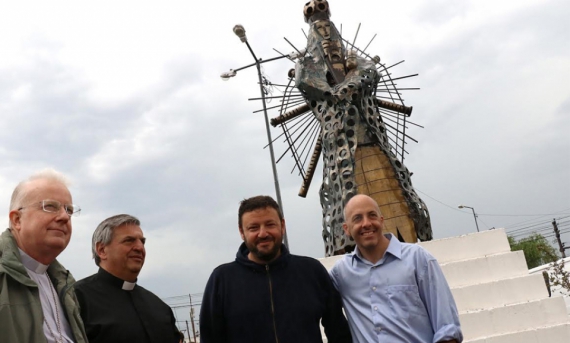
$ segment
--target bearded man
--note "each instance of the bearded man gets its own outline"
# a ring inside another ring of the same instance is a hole
[[[269,342],[323,343],[319,324],[321,320],[329,343],[339,343],[352,342],[347,322],[342,311],[340,297],[333,285],[325,268],[317,260],[307,257],[292,255],[282,243],[282,239],[285,232],[285,221],[277,203],[270,196],[256,196],[242,201],[238,213],[239,232],[243,242],[239,248],[234,262],[221,265],[215,269],[210,277],[205,290],[200,315],[201,343]]]

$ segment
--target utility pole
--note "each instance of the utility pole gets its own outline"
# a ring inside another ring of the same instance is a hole
[[[559,249],[561,253],[562,257],[562,258],[566,258],[564,243],[562,243],[560,236],[560,232],[557,225],[555,217],[552,222],[552,223],[554,230],[555,235],[559,245]]]
[[[191,295],[189,293],[190,305],[190,316],[192,328],[193,336],[193,341],[191,342],[196,342],[196,335],[194,319],[194,308],[193,308]]]
[[[188,342],[190,342],[190,331],[188,326],[188,322],[186,319],[186,324],[187,330],[186,330],[188,338]]]

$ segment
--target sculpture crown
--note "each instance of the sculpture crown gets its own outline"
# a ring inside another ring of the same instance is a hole
[[[312,0],[306,3],[303,10],[304,14],[305,22],[310,23],[320,20],[328,20],[330,17],[330,11],[328,2],[325,0]]]

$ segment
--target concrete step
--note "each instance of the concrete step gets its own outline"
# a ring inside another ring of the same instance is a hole
[[[492,308],[519,303],[543,299],[548,297],[548,292],[542,274],[533,274],[495,281],[454,288],[451,289],[459,312],[473,311]]]
[[[528,275],[528,270],[523,251],[517,251],[466,260],[440,264],[447,281],[451,288],[479,284],[526,275]]]
[[[527,330],[488,337],[464,341],[464,343],[563,343],[570,342],[570,324],[568,323],[556,325],[540,327]]]
[[[338,256],[333,256],[329,257],[321,258],[318,259],[325,268],[329,271],[330,271],[336,262],[338,260],[342,258],[343,258],[344,255],[336,255]]]
[[[568,317],[563,299],[559,297],[555,298],[550,298],[489,309],[477,311],[472,311],[461,313],[460,318],[463,333],[466,341],[479,339],[530,330],[530,328],[534,328],[559,325],[568,323]]]
[[[469,259],[490,255],[510,252],[510,246],[504,229],[491,230],[459,236],[418,243],[433,255],[437,259],[440,264]]]

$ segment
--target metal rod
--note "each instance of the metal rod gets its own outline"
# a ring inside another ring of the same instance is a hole
[[[298,55],[303,55],[289,40],[285,37],[283,38],[300,54]]]
[[[360,26],[361,28],[361,23],[359,23],[356,34],[355,35],[352,45],[354,48],[355,42],[356,40],[359,32]]]
[[[392,117],[396,117],[397,116],[389,112],[383,110],[379,110],[379,111],[382,115],[384,117],[388,116]],[[407,123],[408,123],[421,128],[424,128],[424,126],[423,126],[411,121],[407,121]],[[398,113],[397,111],[396,113]]]
[[[243,70],[253,66],[256,65],[272,61],[283,58],[288,57],[288,55],[282,55],[284,56],[280,56],[266,60],[257,60],[257,58],[256,57],[256,62],[239,68],[232,70],[235,71],[235,72]],[[247,44],[248,44],[247,40],[246,43]],[[251,49],[250,50],[251,52]],[[253,55],[253,52],[252,53]]]
[[[309,131],[297,146],[301,147],[305,141],[305,145],[301,152],[297,153],[295,148],[295,152],[298,156],[301,161],[303,159],[303,155],[308,145],[312,142],[312,138],[316,130],[319,129],[319,124],[317,120],[315,119],[313,123],[312,123],[308,125],[313,125],[312,126]],[[301,163],[301,167],[304,169],[306,161],[306,157],[305,160]],[[293,171],[292,169],[291,174]]]
[[[277,108],[282,106],[282,104],[278,104],[280,105],[276,105],[271,107],[267,107],[267,109],[272,109]],[[298,104],[302,102],[304,102],[304,100],[300,100],[298,101],[290,103],[293,104]],[[254,113],[258,113],[263,111],[263,109],[258,110],[252,112]]]
[[[362,53],[364,54],[367,49],[370,45],[377,35],[378,34],[374,34],[374,35],[368,44],[363,50]]]
[[[478,232],[480,232],[478,225],[477,218],[477,216],[474,210],[474,208],[471,208],[471,209],[473,213],[476,225],[477,231]]]
[[[418,141],[410,136],[406,134],[405,133],[405,137],[406,137],[412,140],[416,143],[418,143]],[[397,132],[401,132],[401,131],[396,129],[396,128],[391,125],[387,123],[383,123],[387,126],[390,126],[388,127],[395,129],[393,130],[397,130]]]
[[[266,96],[262,96],[264,97],[256,98],[249,98],[248,101],[257,100],[273,99],[276,98],[283,98],[283,96],[270,96],[272,97]],[[303,95],[301,94],[299,95],[292,95],[289,97],[302,97]],[[261,86],[263,86],[262,83]]]

